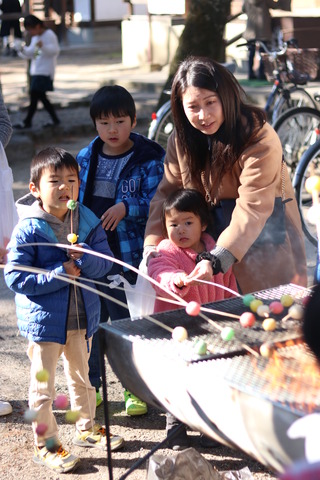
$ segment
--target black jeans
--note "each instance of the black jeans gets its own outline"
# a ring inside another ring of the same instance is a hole
[[[32,90],[30,93],[30,106],[29,104],[27,115],[24,121],[26,126],[31,126],[32,119],[37,109],[39,99],[41,101],[55,124],[59,123],[59,120],[56,114],[53,106],[50,102],[47,97],[46,92],[42,91]]]

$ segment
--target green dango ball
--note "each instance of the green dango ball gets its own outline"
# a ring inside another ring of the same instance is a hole
[[[230,341],[234,338],[235,334],[234,329],[230,327],[225,327],[221,332],[221,338],[226,341]]]
[[[67,208],[71,210],[75,210],[77,205],[77,202],[74,200],[68,200],[67,204]]]
[[[251,294],[247,294],[243,296],[243,304],[248,307],[250,306],[250,303],[256,298]]]
[[[203,340],[201,339],[197,341],[194,346],[194,350],[196,354],[202,356],[200,355],[205,355],[207,351],[207,343]]]

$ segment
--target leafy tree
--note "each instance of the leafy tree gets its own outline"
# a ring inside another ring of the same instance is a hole
[[[180,37],[178,46],[174,57],[170,65],[168,78],[162,92],[170,89],[174,75],[180,62],[185,59],[188,55],[207,56],[221,62],[225,60],[225,47],[223,39],[224,30],[230,14],[230,8],[231,0],[188,0],[188,11],[184,29]],[[160,97],[158,107],[159,107],[167,100],[167,96],[163,92]]]

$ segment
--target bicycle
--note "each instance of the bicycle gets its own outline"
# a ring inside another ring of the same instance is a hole
[[[264,43],[260,41],[259,43],[265,50],[266,73],[270,72],[267,67],[271,62],[276,68],[272,69],[272,73],[274,81],[272,89],[266,101],[265,110],[269,115],[272,108],[272,116],[271,121],[273,122],[287,109],[304,105],[316,108],[316,103],[312,96],[300,85],[305,85],[310,78],[315,77],[317,73],[316,60],[309,61],[309,64],[314,66],[313,70],[308,73],[301,73],[295,69],[293,58],[294,56],[292,51],[290,51],[290,59],[287,54],[288,48],[288,43],[284,43],[282,49],[272,51],[268,49]],[[168,138],[174,128],[174,123],[171,110],[171,103],[169,99],[160,108],[157,112],[152,114],[152,118],[147,137],[157,142],[166,149]],[[301,51],[295,48],[291,50]],[[318,49],[308,49],[312,51]],[[165,93],[170,94],[167,90]],[[289,86],[286,85],[289,81]]]
[[[316,227],[310,216],[310,208],[313,204],[312,195],[306,191],[305,184],[308,177],[315,175],[320,175],[320,135],[318,135],[317,141],[304,152],[296,169],[293,180],[293,185],[295,192],[301,219],[303,231],[312,244],[316,246],[318,245],[318,239]]]
[[[273,126],[279,137],[282,145],[284,158],[292,178],[303,154],[310,146],[316,142],[319,137],[320,131],[320,111],[314,108],[306,107],[297,107],[285,111],[276,121]]]

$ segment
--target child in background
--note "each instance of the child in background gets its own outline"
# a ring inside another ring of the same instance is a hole
[[[77,157],[80,167],[80,188],[79,201],[91,209],[101,220],[107,235],[110,247],[115,257],[138,269],[142,256],[145,228],[149,211],[149,205],[163,174],[163,161],[165,153],[161,146],[141,135],[131,132],[136,125],[136,110],[133,98],[125,88],[117,85],[103,87],[94,94],[90,107],[90,116],[99,135],[88,146],[81,150]],[[92,352],[89,363],[90,370],[89,375],[92,385],[96,387],[97,405],[102,402],[99,390],[101,383],[99,361],[98,340],[96,335],[93,340]],[[101,322],[106,322],[110,316],[111,321],[130,317],[128,309],[102,298]],[[125,399],[126,413],[130,415],[141,415],[147,412],[147,404],[125,390]],[[120,267],[115,262],[110,275],[121,274],[133,285],[136,281],[137,275],[129,269]],[[111,295],[126,304],[125,292],[113,289]],[[110,295],[110,287],[96,287]],[[105,278],[105,283],[111,283]]]
[[[105,233],[98,218],[89,209],[76,203],[76,208],[71,212],[67,205],[68,201],[77,199],[79,188],[78,164],[71,154],[59,148],[47,148],[36,155],[31,164],[30,193],[18,200],[17,205],[20,220],[13,233],[9,245],[8,263],[5,269],[5,280],[8,287],[16,293],[16,308],[20,333],[29,340],[27,353],[31,363],[31,376],[29,394],[29,407],[38,414],[32,424],[35,444],[33,461],[60,473],[71,471],[77,466],[80,459],[64,450],[58,437],[58,427],[51,408],[55,395],[55,373],[59,356],[63,356],[72,411],[79,412],[73,444],[80,446],[106,449],[106,438],[105,429],[94,422],[96,407],[95,389],[89,384],[88,365],[92,336],[98,327],[100,316],[100,302],[97,294],[71,285],[57,278],[56,275],[68,275],[83,278],[97,279],[103,277],[111,268],[112,262],[96,256],[78,252],[71,248],[67,250],[39,244],[54,243],[67,243],[68,234],[76,233],[78,238],[76,246],[81,247],[112,256]],[[45,269],[47,273],[38,273],[15,270],[15,265]],[[123,445],[123,438],[111,435],[111,449],[115,450]],[[48,381],[37,381],[36,374],[44,369],[48,372]],[[47,426],[45,433],[40,434],[37,428],[41,423]],[[57,448],[51,449],[52,443]]]
[[[210,222],[210,214],[207,203],[201,193],[192,189],[180,189],[170,195],[163,204],[162,217],[163,232],[166,238],[159,243],[156,256],[150,258],[148,264],[148,274],[163,286],[164,290],[153,285],[158,296],[172,298],[165,290],[177,294],[187,302],[195,301],[201,304],[220,300],[234,296],[231,292],[214,285],[203,283],[197,283],[193,277],[190,281],[188,276],[194,269],[196,263],[206,259],[205,254],[214,248],[215,242],[211,236],[205,232]],[[212,265],[212,275],[207,280],[228,288],[233,291],[237,291],[236,281],[231,269],[226,273],[213,274],[214,265]],[[175,450],[181,450],[189,446],[189,441],[185,427],[173,438],[168,441],[169,447]],[[155,299],[155,312],[177,309],[180,306]],[[167,437],[181,422],[168,412],[166,418]],[[217,442],[212,441],[202,435],[199,440],[203,447],[209,447],[217,446]]]
[[[53,105],[48,98],[46,92],[53,91],[53,83],[57,59],[60,49],[57,35],[51,29],[47,28],[42,20],[33,15],[27,15],[24,20],[24,27],[31,37],[30,45],[24,46],[19,53],[19,56],[30,60],[30,67],[29,71],[30,77],[30,89],[29,87],[30,102],[26,116],[22,124],[14,126],[19,129],[27,129],[31,127],[33,117],[36,112],[39,100],[41,101],[44,107],[51,117],[52,122],[44,125],[45,127],[49,126],[58,125],[60,122]]]

